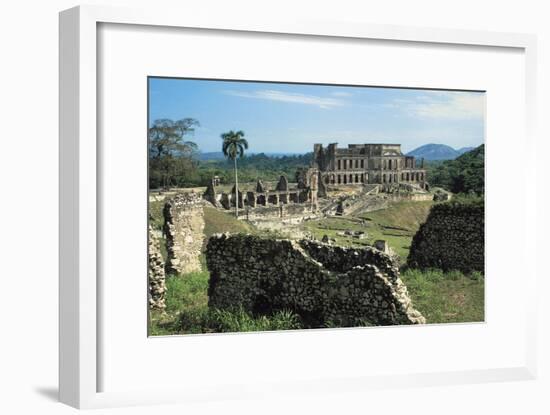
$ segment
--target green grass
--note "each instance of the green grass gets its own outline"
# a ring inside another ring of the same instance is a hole
[[[209,315],[209,322],[211,327],[217,332],[239,332],[262,331],[269,331],[298,329],[302,327],[298,316],[289,311],[279,311],[269,316],[260,316],[254,317],[241,309],[236,311],[220,310],[213,310]]]
[[[429,323],[479,322],[484,321],[484,277],[478,273],[467,275],[455,271],[447,273],[437,270],[427,270],[423,271],[411,269],[402,272],[401,278],[407,287],[415,308],[421,312]]]
[[[270,316],[260,316],[254,317],[242,310],[233,311],[209,309],[207,292],[209,273],[205,271],[176,276],[172,276],[167,279],[166,313],[151,312],[150,335],[199,334],[197,333],[262,331],[284,330],[301,328],[299,317],[288,311],[280,311]]]
[[[343,246],[353,246],[360,247],[366,244],[373,244],[375,240],[386,240],[390,246],[400,257],[401,261],[405,261],[409,253],[412,238],[420,226],[425,220],[433,203],[429,201],[418,202],[408,201],[392,203],[388,208],[362,214],[355,217],[332,217],[304,223],[304,227],[318,239],[322,238],[325,234],[336,240],[336,244]],[[359,230],[367,233],[367,238],[361,240],[337,234],[344,230]]]
[[[153,229],[158,230],[162,230],[163,225],[164,221],[163,216],[163,210],[165,201],[149,201],[149,223]]]
[[[364,218],[380,225],[405,229],[411,232],[415,232],[426,219],[433,202],[431,201],[401,201],[391,203],[387,209],[383,209],[358,215],[358,217]]]
[[[253,234],[258,232],[254,227],[245,221],[236,219],[233,212],[227,212],[216,209],[213,207],[205,206],[204,211],[205,228],[204,231],[205,237],[208,238],[214,234],[226,232],[233,233],[249,233]]]
[[[169,276],[166,280],[167,289],[166,302],[166,309],[164,314],[157,312],[151,312],[150,334],[155,335],[182,334],[179,325],[179,320],[182,313],[187,313],[191,316],[200,315],[208,311],[208,299],[207,292],[209,276],[209,271],[202,271],[176,276]],[[204,265],[202,269],[207,269]]]
[[[361,240],[352,238],[347,236],[339,235],[339,232],[347,230],[362,231],[369,233],[369,228],[359,222],[343,217],[328,217],[323,219],[308,221],[304,223],[304,228],[320,240],[325,235],[336,240],[336,244],[342,246],[364,246],[371,239],[369,234],[369,238]]]

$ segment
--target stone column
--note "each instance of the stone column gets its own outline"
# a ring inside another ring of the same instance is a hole
[[[201,264],[199,258],[201,252],[204,236],[204,218],[203,207],[200,197],[194,193],[183,193],[166,202],[164,209],[164,232],[166,236],[167,254],[166,272],[176,274],[183,274],[197,271],[201,271]]]
[[[254,192],[249,191],[248,193],[247,191],[247,195],[248,205],[251,207],[256,207],[256,196]]]

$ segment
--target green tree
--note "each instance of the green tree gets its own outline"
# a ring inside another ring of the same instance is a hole
[[[238,210],[239,198],[238,183],[237,162],[237,158],[242,158],[246,149],[248,149],[248,143],[244,136],[244,131],[235,131],[231,131],[221,134],[221,137],[223,141],[222,148],[223,153],[226,157],[234,162],[235,180],[235,196],[236,200],[235,205],[235,214],[238,219]]]
[[[484,145],[482,145],[464,154],[453,160],[448,160],[440,162],[431,162],[428,166],[427,174],[430,185],[442,187],[454,193],[473,193],[479,195],[484,195]]]
[[[169,187],[176,182],[178,176],[184,176],[188,173],[191,173],[196,167],[193,162],[192,157],[198,148],[195,142],[185,140],[186,136],[193,134],[195,127],[199,126],[199,122],[191,118],[185,118],[180,120],[160,119],[155,121],[148,131],[150,170],[149,179],[150,187]]]

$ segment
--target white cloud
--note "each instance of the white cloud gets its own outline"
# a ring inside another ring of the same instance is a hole
[[[233,91],[224,91],[224,93],[229,95],[247,98],[259,99],[273,101],[316,106],[320,108],[326,109],[334,107],[339,107],[345,105],[345,102],[339,99],[315,96],[296,93],[291,93],[274,90],[259,90],[251,92],[237,91]]]
[[[410,115],[425,118],[436,118],[452,120],[479,119],[483,118],[485,109],[484,95],[480,93],[452,92],[432,92],[429,94],[421,95],[413,99],[397,99],[390,103],[391,107],[396,108],[400,108],[409,113]]]
[[[331,93],[332,96],[343,97],[351,97],[353,94],[351,92],[341,91],[335,91]]]

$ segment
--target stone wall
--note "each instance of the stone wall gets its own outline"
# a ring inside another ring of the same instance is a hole
[[[397,265],[389,256],[371,247],[360,249],[336,247],[310,240],[297,241],[268,239],[247,235],[215,235],[208,240],[206,258],[210,273],[209,290],[209,305],[216,308],[227,309],[242,308],[255,314],[264,314],[279,310],[290,310],[298,314],[308,327],[375,325],[415,324],[426,322],[423,316],[413,308],[405,286],[400,280]]]
[[[294,218],[300,219],[300,222],[306,219],[311,219],[319,216],[316,212],[312,212],[312,206],[310,201],[305,203],[297,204],[287,204],[276,206],[259,206],[255,208],[247,208],[239,212],[239,217],[242,217],[247,220],[252,222],[264,220],[283,220],[288,219],[290,220]]]
[[[438,268],[446,271],[451,270],[458,270],[468,273],[474,271],[484,272],[484,200],[468,201],[453,200],[453,201],[437,204],[432,207],[426,221],[414,236],[408,260],[408,265],[415,268]]]
[[[166,271],[171,274],[182,274],[201,270],[201,266],[199,258],[204,238],[204,216],[202,200],[200,195],[195,193],[182,193],[166,202],[164,209],[164,226],[163,230],[166,238],[167,256]]]
[[[160,251],[159,241],[154,234],[151,226],[149,226],[148,247],[148,287],[149,291],[148,296],[150,309],[165,311],[165,296],[166,292],[165,275],[165,264]]]

